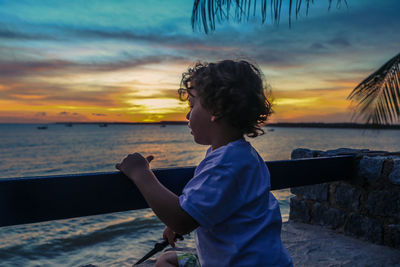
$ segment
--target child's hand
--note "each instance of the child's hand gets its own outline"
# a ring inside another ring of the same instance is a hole
[[[165,238],[167,239],[169,244],[174,248],[175,246],[175,242],[177,239],[178,238],[181,240],[183,240],[183,237],[181,235],[177,234],[171,230],[168,226],[165,226],[163,234],[163,238]]]
[[[147,171],[150,171],[149,163],[155,158],[153,156],[149,156],[145,158],[140,154],[138,153],[133,153],[135,154],[130,154],[120,163],[116,164],[116,168],[122,172],[132,180],[134,181]]]

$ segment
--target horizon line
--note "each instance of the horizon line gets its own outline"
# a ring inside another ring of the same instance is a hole
[[[389,129],[400,129],[400,124],[382,125],[370,124],[351,122],[275,122],[273,123],[266,123],[262,125],[263,127],[267,126],[284,127],[298,127],[333,128],[366,128]],[[1,125],[10,124],[33,124],[37,125],[66,124],[99,124],[122,125],[179,125],[184,125],[188,124],[188,121],[169,121],[147,122],[106,122],[108,121],[98,122],[89,121],[85,122],[0,122]]]

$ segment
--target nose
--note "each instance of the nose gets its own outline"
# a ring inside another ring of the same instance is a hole
[[[186,119],[189,120],[190,118],[191,111],[189,111],[186,116]]]

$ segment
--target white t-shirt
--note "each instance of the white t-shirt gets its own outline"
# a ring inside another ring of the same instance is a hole
[[[270,193],[270,175],[265,163],[252,146],[242,138],[228,144],[215,150],[208,149],[206,156],[196,169],[194,176],[185,187],[179,199],[181,207],[201,225],[195,230],[196,245],[201,267],[230,266],[292,266],[292,261],[281,241],[280,237],[282,220],[278,203],[274,196]]]

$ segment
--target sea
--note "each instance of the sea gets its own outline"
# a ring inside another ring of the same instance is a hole
[[[162,168],[186,166],[196,166],[205,155],[207,147],[195,143],[187,125],[167,125],[163,128],[158,125],[124,125],[110,124],[106,127],[100,127],[96,124],[76,124],[67,126],[63,124],[48,124],[46,129],[39,130],[37,124],[0,124],[0,179],[15,177],[47,176],[65,174],[104,172],[116,171],[114,166],[130,153],[137,152],[147,155],[154,155],[151,168]],[[152,249],[155,243],[161,240],[164,226],[150,209],[132,211],[5,227],[0,227],[0,267],[17,266],[82,266],[90,264],[98,266],[130,266]],[[265,134],[256,138],[246,138],[258,151],[265,161],[285,160],[290,159],[291,152],[297,148],[306,148],[318,150],[328,150],[340,148],[348,148],[393,151],[400,151],[400,130],[392,130],[307,128],[276,128],[264,127]],[[272,192],[279,201],[283,221],[288,220],[290,191],[286,189]],[[187,235],[184,240],[178,242],[177,246],[194,247],[193,236]]]

